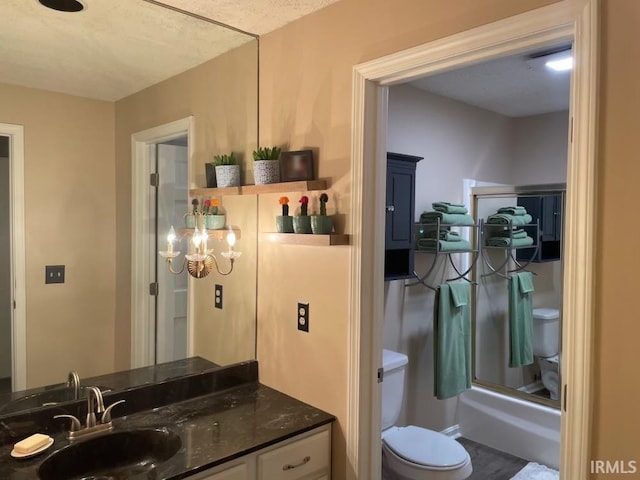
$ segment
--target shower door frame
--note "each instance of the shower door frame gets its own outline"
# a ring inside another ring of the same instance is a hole
[[[598,22],[598,0],[566,0],[361,64],[354,67],[352,109],[351,229],[352,235],[348,378],[347,448],[348,478],[379,480],[381,464],[381,391],[378,374],[382,361],[383,279],[384,221],[384,193],[388,102],[388,87],[428,74],[564,41],[573,41],[576,61],[572,79],[570,115],[572,134],[569,150],[569,159],[566,227],[563,296],[565,334],[563,338],[563,392],[560,478],[588,479],[592,396],[592,344],[595,265],[595,195]]]

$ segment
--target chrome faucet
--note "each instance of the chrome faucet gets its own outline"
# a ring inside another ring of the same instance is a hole
[[[101,390],[97,387],[87,387],[87,407],[86,428],[96,427],[96,413],[103,413],[105,410],[103,398]]]
[[[74,371],[70,371],[68,375],[67,383],[66,384],[67,388],[72,389],[73,393],[73,399],[78,401],[79,397],[80,385],[80,381],[78,373]]]

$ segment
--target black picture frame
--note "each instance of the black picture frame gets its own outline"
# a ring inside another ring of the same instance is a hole
[[[308,180],[313,180],[314,175],[313,170],[313,155],[312,150],[300,150],[294,151],[282,152],[280,160],[281,178],[281,182],[286,182]]]

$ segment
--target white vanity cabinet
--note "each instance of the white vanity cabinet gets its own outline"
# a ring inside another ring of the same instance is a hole
[[[326,425],[232,461],[192,477],[193,480],[330,480],[331,455],[331,425]]]

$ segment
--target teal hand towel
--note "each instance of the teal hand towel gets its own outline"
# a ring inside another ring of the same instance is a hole
[[[534,360],[533,353],[533,276],[532,272],[522,272],[512,275],[509,281],[509,326],[510,354],[509,367],[517,367],[532,364]]]
[[[467,214],[468,212],[467,208],[461,204],[455,204],[447,202],[433,202],[432,205],[433,209],[438,212],[453,214]]]
[[[450,225],[475,225],[474,218],[467,214],[454,214],[439,212],[423,212],[420,217],[420,222],[424,224],[436,223],[439,219],[441,224]]]
[[[462,240],[458,232],[454,232],[446,230],[442,230],[438,232],[437,230],[432,230],[426,233],[426,238],[430,239],[434,239],[438,238],[438,239],[447,241],[454,242]]]
[[[508,225],[519,226],[529,224],[531,223],[532,219],[531,215],[527,214],[521,215],[513,215],[502,213],[498,213],[489,216],[487,220],[487,224],[493,224]]]
[[[527,237],[527,232],[523,229],[506,229],[496,232],[494,232],[494,236],[500,237],[519,238],[523,238]]]
[[[419,239],[417,242],[417,248],[420,250],[438,251],[445,252],[466,251],[471,250],[471,245],[467,240],[461,239],[454,241],[450,241],[431,239]]]
[[[505,207],[498,209],[498,213],[503,213],[513,215],[523,215],[527,214],[525,207],[519,206],[512,206],[508,207]]]
[[[523,238],[519,238],[497,237],[492,237],[487,240],[487,245],[495,247],[510,247],[515,248],[520,247],[529,246],[533,245],[534,241],[532,237],[526,236]]]
[[[470,284],[467,282],[444,283],[437,288],[434,304],[434,361],[435,365],[434,388],[434,394],[439,400],[457,396],[465,390],[471,388],[471,359],[470,288]]]

